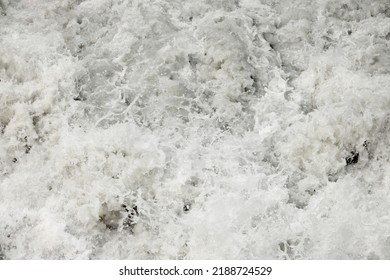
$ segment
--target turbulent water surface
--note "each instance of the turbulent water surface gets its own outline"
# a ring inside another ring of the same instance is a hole
[[[223,0],[2,0],[0,20],[0,259],[390,259],[390,2],[386,0]]]

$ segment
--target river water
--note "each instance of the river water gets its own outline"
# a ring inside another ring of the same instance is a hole
[[[386,0],[258,0],[201,0],[197,1],[161,0],[46,0],[2,0],[0,20],[0,258],[5,259],[390,259],[390,2]]]

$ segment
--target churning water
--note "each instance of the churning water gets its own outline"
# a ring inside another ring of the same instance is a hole
[[[390,2],[386,0],[116,0],[2,0],[0,20],[0,259],[376,259],[390,259]]]

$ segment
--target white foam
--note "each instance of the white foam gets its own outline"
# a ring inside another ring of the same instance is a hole
[[[288,1],[171,1],[159,0],[137,1],[104,0],[94,1],[21,1],[5,2],[7,15],[0,15],[0,258],[15,259],[264,259],[389,259],[389,142],[390,102],[389,93],[389,1]],[[346,159],[352,152],[359,153],[358,163],[346,165]]]

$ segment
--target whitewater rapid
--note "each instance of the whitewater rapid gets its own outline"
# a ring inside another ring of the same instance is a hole
[[[386,0],[198,0],[84,0],[2,0],[0,20],[0,259],[390,259],[390,2]]]

